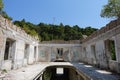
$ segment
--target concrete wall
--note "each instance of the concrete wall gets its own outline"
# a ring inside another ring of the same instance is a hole
[[[80,78],[78,78],[78,74],[75,70],[69,69],[69,79],[72,80],[80,80]],[[84,79],[83,78],[83,80],[84,80]]]
[[[38,42],[39,42],[36,38],[32,37],[25,32],[25,31],[18,27],[14,25],[13,24],[13,23],[6,19],[1,16],[0,17],[0,69],[4,69],[8,70],[15,69],[25,66],[29,65],[27,64],[32,64],[36,61],[38,61]],[[8,59],[6,60],[4,59],[6,47],[6,41],[10,42],[10,44],[9,49],[6,50],[10,50],[8,52]],[[29,46],[29,50],[27,56],[29,57],[25,58],[25,45],[28,44]],[[34,48],[35,47],[37,48]]]
[[[4,43],[5,45],[5,40],[3,32],[1,29],[1,26],[0,29],[0,69],[2,65],[2,60],[4,59],[3,55],[4,57],[4,50],[5,46]]]
[[[104,27],[99,30],[95,32],[87,38],[83,40],[82,45],[82,54],[80,54],[81,56],[80,60],[89,64],[91,64],[98,67],[106,69],[109,69],[113,71],[120,72],[120,65],[119,67],[120,63],[120,41],[119,43],[120,39],[120,23],[119,25],[120,20],[118,20],[120,19],[113,21],[106,25],[106,27]],[[108,40],[113,40],[115,43],[115,50],[116,60],[112,60],[111,58],[111,54],[109,50],[108,51],[109,46],[106,44],[108,44]],[[93,52],[91,48],[92,45],[96,46],[95,47],[95,54],[93,54]],[[85,50],[86,48],[86,52]]]
[[[34,60],[35,62],[34,55],[34,46],[32,45],[30,45],[30,51],[28,57],[28,64],[33,64]]]
[[[13,23],[6,19],[1,16],[0,17],[0,69],[2,69],[4,68],[8,70],[12,69],[16,69],[21,67],[23,66],[27,66],[28,64],[32,64],[36,61],[47,61],[47,62],[51,61],[55,61],[58,57],[58,49],[63,49],[63,53],[61,57],[66,61],[74,62],[81,61],[98,67],[111,70],[120,73],[120,19],[112,21],[104,27],[99,30],[95,32],[91,35],[82,41],[82,43],[81,45],[79,41],[70,42],[72,41],[65,42],[67,41],[62,42],[60,40],[58,44],[56,41],[50,42],[46,42],[38,44],[38,40],[36,38],[29,35],[23,30],[20,28],[14,25],[13,24]],[[115,50],[116,60],[112,60],[111,57],[108,44],[108,40],[113,40],[115,43]],[[10,47],[8,58],[7,60],[4,59],[6,46],[6,42],[8,41],[10,40],[12,44]],[[25,51],[25,46],[26,44],[29,45],[28,50],[26,55]],[[27,57],[24,56],[27,55]]]
[[[15,69],[18,68],[22,67],[24,62],[24,49],[25,45],[23,44],[25,44],[22,40],[18,40],[17,42],[16,40],[16,44],[14,56],[14,67]]]
[[[39,61],[55,61],[56,60],[58,56],[58,52],[57,49],[62,48],[63,49],[63,53],[62,58],[66,61],[79,61],[80,50],[81,48],[80,44],[39,44]]]

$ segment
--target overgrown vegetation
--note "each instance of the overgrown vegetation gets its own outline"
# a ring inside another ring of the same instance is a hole
[[[3,10],[4,5],[2,0],[0,0],[0,15],[1,15],[5,18],[9,20],[13,20],[12,19],[9,15],[8,17],[8,14],[4,11]]]
[[[120,18],[120,0],[108,0],[108,3],[105,5],[104,6],[101,12],[101,17],[112,18]]]
[[[58,25],[54,25],[50,24],[40,23],[38,25],[32,24],[34,23],[26,22],[24,19],[20,21],[15,21],[14,24],[22,28],[23,29],[29,34],[33,36],[39,35],[39,37],[41,40],[42,41],[58,40],[67,40],[65,41],[70,40],[77,40],[82,39],[82,35],[86,35],[88,36],[92,33],[98,29],[90,27],[82,28],[81,28],[77,25],[74,26],[64,25],[62,23]]]
[[[5,18],[11,21],[13,19],[9,16],[8,15],[5,11],[1,11],[1,13],[0,14]]]
[[[112,60],[116,60],[116,56],[115,49],[115,44],[113,40],[110,40],[110,48],[111,58]]]
[[[4,1],[0,0],[0,12],[2,10],[4,5],[3,6],[3,2]]]

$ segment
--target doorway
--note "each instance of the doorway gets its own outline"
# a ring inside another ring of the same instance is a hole
[[[57,59],[63,59],[63,48],[57,48]]]
[[[5,50],[4,56],[4,60],[12,60],[13,61],[15,54],[15,40],[9,39],[9,37],[6,41]]]

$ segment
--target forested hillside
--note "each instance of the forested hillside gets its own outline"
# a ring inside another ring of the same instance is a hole
[[[94,28],[90,27],[90,26],[85,28],[81,28],[77,25],[73,26],[68,25],[64,25],[61,23],[58,25],[48,24],[42,23],[36,24],[38,25],[28,22],[27,23],[24,19],[20,21],[14,21],[14,24],[23,29],[29,34],[33,36],[38,36],[41,41],[45,41],[56,40],[67,40],[65,41],[70,40],[77,40],[82,39],[83,35],[87,35],[88,36],[93,33],[93,32],[97,30],[98,29]],[[3,9],[4,5],[2,0],[0,0],[0,15],[4,16],[2,17],[9,19],[7,20],[12,20],[12,18],[10,16],[9,17],[5,11],[3,11]]]
[[[89,36],[91,34],[98,29],[90,27],[82,28],[81,28],[77,25],[73,26],[67,25],[63,25],[61,22],[59,25],[55,25],[51,24],[40,23],[36,25],[32,23],[28,22],[27,23],[24,19],[20,21],[14,21],[14,24],[22,28],[23,29],[29,34],[33,36],[34,36],[38,35],[41,41],[45,41],[56,40],[67,40],[65,41],[70,40],[77,40],[82,39],[82,36],[85,35]]]

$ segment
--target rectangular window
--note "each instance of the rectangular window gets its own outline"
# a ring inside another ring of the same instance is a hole
[[[91,52],[94,54],[92,55],[96,55],[96,52],[95,45],[92,45],[91,48]]]
[[[57,52],[59,57],[62,57],[63,53],[63,48],[57,48]]]
[[[116,60],[116,56],[115,47],[115,41],[114,40],[110,40],[108,39],[104,41],[106,54],[109,60]]]
[[[6,42],[5,49],[4,60],[13,59],[14,58],[15,48],[15,41],[11,39],[7,39]]]
[[[109,49],[111,54],[111,58],[112,60],[116,60],[116,57],[115,46],[114,40],[109,40]]]
[[[24,56],[24,58],[28,58],[27,57],[29,53],[29,44],[25,44]]]
[[[86,54],[86,47],[84,47],[83,50],[84,54]]]
[[[5,49],[4,60],[8,60],[9,54],[10,42],[8,41],[6,41],[6,45]]]
[[[64,74],[64,69],[62,68],[56,68],[56,74]]]

